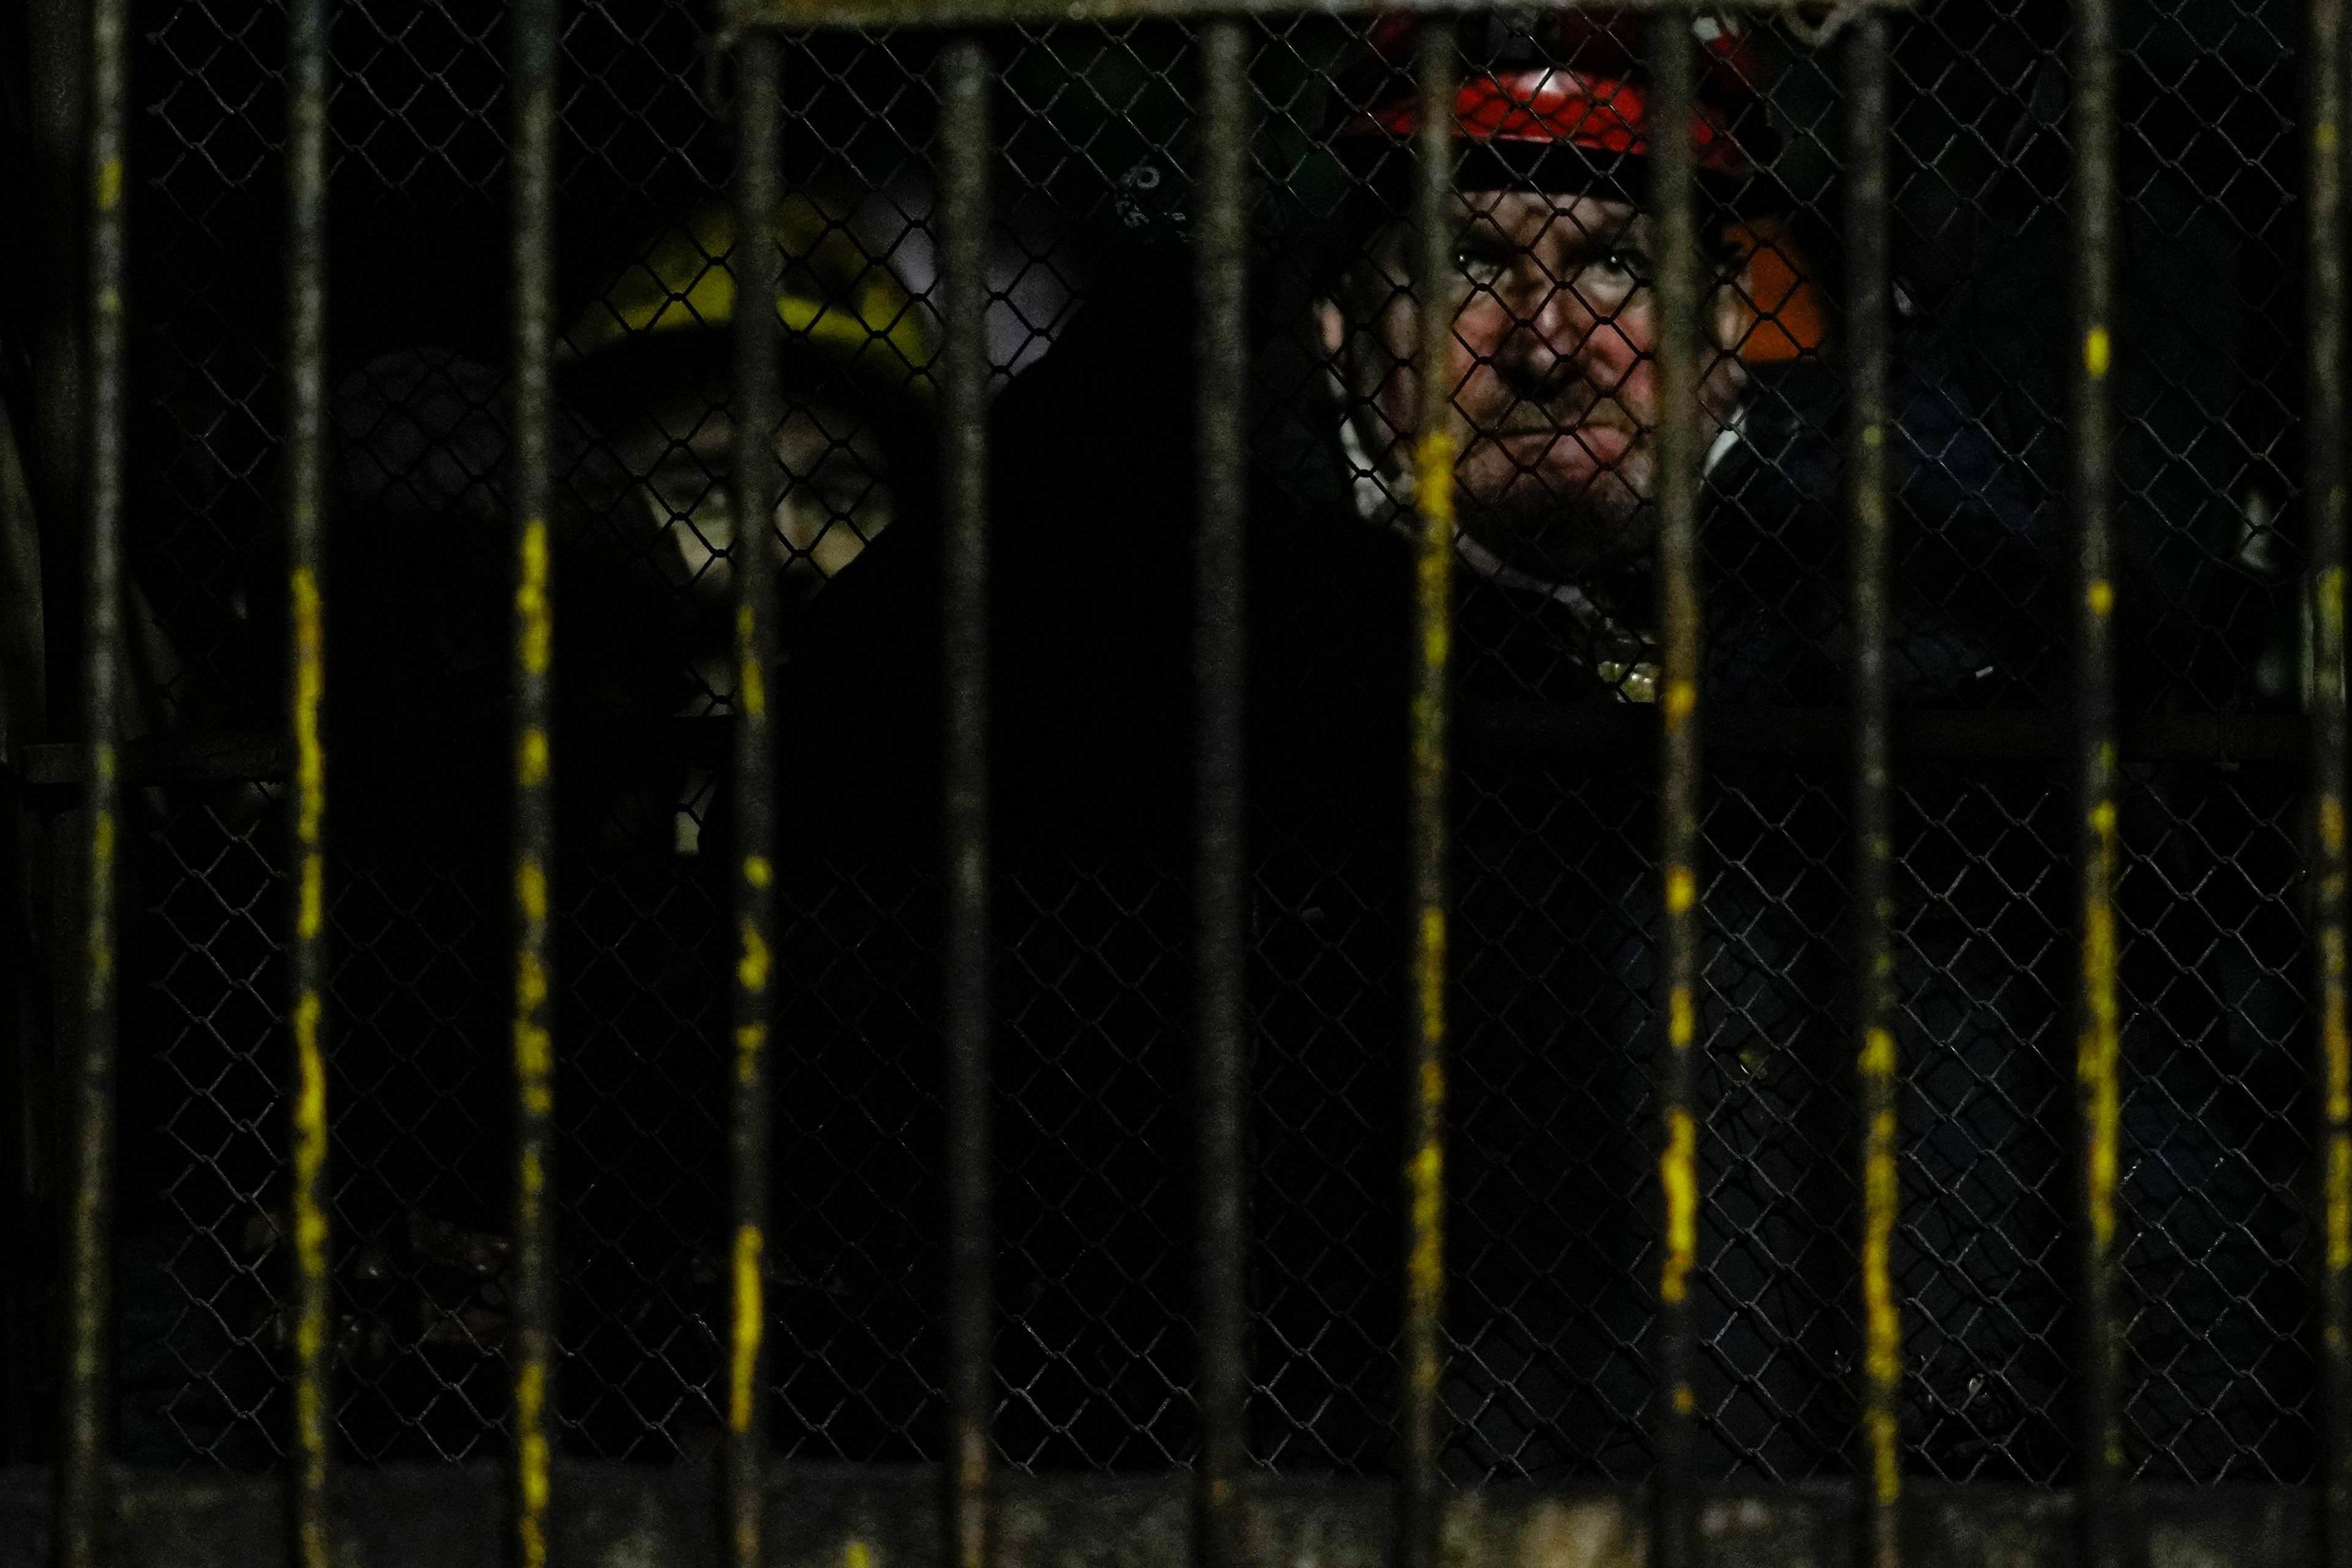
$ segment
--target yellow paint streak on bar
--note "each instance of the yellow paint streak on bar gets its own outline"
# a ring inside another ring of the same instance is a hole
[[[760,716],[766,712],[764,679],[765,674],[755,650],[756,620],[753,607],[749,604],[738,605],[736,626],[740,687],[743,710],[748,715]]]
[[[746,881],[755,888],[764,888],[770,885],[772,876],[771,864],[763,856],[751,856],[744,862],[743,872]]]
[[[1696,1167],[1696,1125],[1688,1110],[1675,1106],[1666,1111],[1667,1142],[1660,1160],[1660,1173],[1664,1194],[1666,1215],[1666,1244],[1660,1285],[1660,1297],[1668,1303],[1680,1303],[1687,1297],[1689,1277],[1696,1268],[1698,1187]]]
[[[1417,568],[1423,661],[1427,668],[1443,669],[1449,661],[1451,639],[1450,589],[1455,513],[1454,500],[1455,443],[1449,432],[1434,431],[1422,437],[1416,446],[1416,502],[1426,531]],[[1423,712],[1424,698],[1415,696],[1415,763],[1424,768],[1442,765],[1443,759],[1434,755],[1433,712]]]
[[[2085,601],[2088,608],[2093,615],[2103,619],[2111,615],[2114,599],[2113,584],[2105,578],[2093,579],[2085,587]]]
[[[761,1057],[766,1042],[766,1026],[761,1024],[751,1024],[739,1026],[736,1031],[738,1080],[748,1087],[755,1081],[761,1064]]]
[[[1677,985],[1669,992],[1668,1042],[1676,1050],[1686,1049],[1696,1042],[1695,1007],[1690,988]]]
[[[842,1568],[873,1568],[873,1552],[866,1542],[853,1538],[845,1548]]]
[[[115,877],[116,820],[112,811],[96,811],[92,825],[91,897],[87,931],[87,949],[90,983],[95,986],[110,983],[115,965],[113,935],[108,917],[108,901],[101,891],[111,888]],[[92,748],[93,778],[100,784],[112,784],[116,773],[116,757],[113,746],[100,742]]]
[[[543,870],[535,859],[526,858],[519,863],[517,872],[517,893],[519,905],[527,920],[542,922],[547,917],[547,886]]]
[[[524,1363],[518,1373],[515,1396],[518,1426],[522,1435],[519,1453],[520,1507],[518,1529],[523,1568],[544,1568],[548,1559],[545,1521],[550,1489],[550,1453],[545,1433],[545,1369],[535,1361]]]
[[[1416,1320],[1435,1320],[1444,1291],[1444,1152],[1439,1135],[1446,1093],[1443,1066],[1433,1061],[1423,1064],[1418,1087],[1425,1134],[1415,1150],[1408,1172],[1412,1243],[1407,1263],[1410,1314]],[[1438,1357],[1418,1359],[1411,1371],[1416,1387],[1433,1392],[1439,1377]]]
[[[526,788],[544,783],[549,778],[551,764],[550,741],[544,731],[535,727],[526,727],[519,736],[517,760],[519,781]]]
[[[761,993],[766,987],[770,965],[770,953],[766,942],[753,925],[747,922],[740,927],[742,950],[738,970],[739,982],[745,992]]]
[[[1695,712],[1696,705],[1696,683],[1686,679],[1677,679],[1668,681],[1664,706],[1665,726],[1670,731],[1677,730]]]
[[[306,991],[295,1005],[292,1019],[296,1046],[298,1084],[294,1110],[295,1139],[292,1201],[297,1268],[302,1279],[322,1283],[329,1275],[329,1221],[322,1200],[329,1137],[326,1079],[321,1042],[322,999],[316,991]],[[314,1372],[327,1346],[328,1313],[323,1289],[297,1292],[301,1307],[296,1325],[295,1416],[298,1435],[297,1456],[313,1484],[321,1484],[328,1444],[324,1390]],[[326,1548],[314,1521],[305,1521],[301,1549],[304,1562],[324,1563]]]
[[[2112,898],[2103,893],[2085,901],[2083,970],[2087,1015],[2078,1046],[2078,1080],[2086,1096],[2087,1129],[2086,1200],[2095,1243],[2104,1251],[2112,1245],[2116,1228],[2115,1206],[2118,1166],[2119,1069],[2119,1022],[2116,995],[2116,946]],[[2103,890],[2112,886],[2116,838],[2116,807],[2112,801],[2101,801],[2089,815],[2099,862],[2095,885]]]
[[[1693,908],[1696,900],[1696,877],[1689,868],[1676,866],[1669,868],[1666,879],[1666,909],[1669,915],[1680,915]]]
[[[750,1431],[754,1412],[757,1366],[765,1320],[761,1266],[763,1237],[759,1226],[745,1225],[738,1227],[733,1256],[733,1316],[730,1373],[730,1427],[738,1434]]]
[[[516,593],[516,609],[521,621],[520,653],[524,671],[533,675],[544,674],[551,668],[552,626],[549,592],[549,550],[545,520],[532,517],[523,527],[520,547],[520,572]]]
[[[120,156],[108,160],[100,169],[96,190],[97,205],[100,212],[110,212],[119,205],[124,181],[124,165]]]
[[[2105,378],[2110,367],[2112,355],[2112,341],[2108,331],[2103,326],[2094,326],[2086,333],[2084,349],[2084,361],[2086,371],[2095,379]]]
[[[1898,1214],[1896,1152],[1897,1118],[1891,1109],[1874,1115],[1866,1133],[1864,1154],[1864,1231],[1862,1263],[1865,1314],[1865,1373],[1875,1395],[1866,1405],[1865,1425],[1875,1495],[1881,1503],[1895,1503],[1900,1493],[1899,1439],[1894,1403],[1901,1382],[1900,1321],[1892,1278],[1891,1247]],[[1890,1089],[1895,1072],[1895,1047],[1892,1032],[1883,1027],[1868,1029],[1860,1066],[1864,1080]]]

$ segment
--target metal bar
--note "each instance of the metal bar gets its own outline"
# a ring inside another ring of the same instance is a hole
[[[2320,1111],[2325,1244],[2318,1286],[2321,1393],[2316,1560],[2327,1568],[2352,1568],[2352,1019],[2347,1003],[2346,804],[2347,788],[2344,621],[2346,547],[2346,226],[2343,127],[2347,84],[2344,0],[2310,0],[2305,55],[2306,153],[2307,494],[2311,509],[2307,590],[2314,609],[2308,753],[2315,823],[2312,879]]]
[[[1303,14],[1360,17],[1400,10],[1439,16],[1493,11],[1492,0],[1415,0],[1402,7],[1392,0],[727,0],[725,8],[735,25],[761,25],[793,28],[825,27],[963,26],[1203,17],[1223,15],[1292,20]],[[1736,0],[1717,9],[1767,14],[1817,8],[1821,0]],[[1615,13],[1652,13],[1675,5],[1679,0],[1612,0],[1606,8]],[[1860,0],[1861,5],[1909,9],[1916,0]]]
[[[1194,224],[1197,490],[1193,674],[1196,703],[1195,905],[1198,1256],[1195,1395],[1201,1424],[1192,1554],[1197,1568],[1239,1568],[1244,1559],[1247,1377],[1245,1273],[1249,1233],[1245,1140],[1248,1087],[1245,1005],[1247,867],[1244,756],[1246,650],[1244,562],[1248,485],[1246,288],[1250,141],[1249,34],[1243,23],[1223,17],[1202,28],[1201,143]]]
[[[1410,962],[1412,1004],[1408,1043],[1403,1178],[1406,1220],[1399,1473],[1397,1477],[1395,1559],[1399,1568],[1435,1568],[1440,1560],[1443,1497],[1440,1466],[1447,1436],[1444,1408],[1445,1026],[1453,590],[1455,521],[1453,486],[1458,447],[1454,409],[1456,210],[1454,129],[1459,63],[1453,25],[1424,24],[1415,52],[1419,95],[1412,279],[1420,310],[1413,458],[1417,532],[1410,726],[1409,873],[1412,921]]]
[[[738,158],[734,245],[730,262],[738,291],[734,324],[733,514],[741,521],[730,560],[735,590],[736,684],[733,793],[738,869],[734,900],[740,948],[734,986],[735,1072],[731,1089],[732,1317],[721,1495],[725,1523],[724,1560],[739,1568],[763,1564],[763,1509],[767,1412],[761,1370],[765,1310],[763,1254],[770,1204],[770,1085],[767,1058],[773,1008],[770,981],[773,947],[774,753],[765,691],[776,656],[772,519],[780,498],[781,478],[777,458],[779,326],[775,305],[782,269],[773,220],[778,203],[779,44],[772,35],[746,34],[737,51]]]
[[[1700,1205],[1697,995],[1700,974],[1698,894],[1700,736],[1697,705],[1701,671],[1697,531],[1701,450],[1696,158],[1692,132],[1695,68],[1692,12],[1676,7],[1661,13],[1653,26],[1652,66],[1654,123],[1653,187],[1660,250],[1657,282],[1660,397],[1658,592],[1664,681],[1661,724],[1659,824],[1663,894],[1659,987],[1664,1026],[1654,1072],[1663,1137],[1660,1162],[1663,1233],[1654,1426],[1658,1467],[1654,1559],[1664,1568],[1695,1568],[1698,1545],[1695,1458],[1696,1426],[1691,1287],[1697,1270],[1697,1217]]]
[[[289,802],[296,898],[288,956],[295,1092],[291,1104],[294,1353],[293,1429],[289,1458],[289,1559],[299,1568],[326,1568],[331,1553],[329,1485],[331,1373],[329,1191],[326,1177],[330,1124],[323,1036],[329,972],[324,914],[326,791],[322,723],[326,676],[322,587],[325,576],[326,291],[328,186],[328,0],[298,0],[290,6],[288,53],[288,417],[284,491],[289,550],[290,714],[295,766]]]
[[[118,965],[117,877],[120,796],[117,765],[123,673],[120,608],[126,458],[126,172],[130,44],[127,0],[91,0],[89,197],[89,375],[84,741],[90,757],[82,914],[85,925],[78,1026],[67,1098],[71,1122],[66,1239],[67,1290],[60,1441],[55,1495],[54,1552],[60,1568],[83,1568],[97,1563],[110,1486],[112,1230]]]
[[[1851,600],[1853,876],[1859,1157],[1862,1176],[1860,1415],[1864,1470],[1859,1481],[1861,1561],[1871,1568],[1899,1568],[1901,1331],[1892,1267],[1892,1244],[1898,1213],[1895,1002],[1894,984],[1889,555],[1891,525],[1886,461],[1891,310],[1888,163],[1885,144],[1889,115],[1887,27],[1884,17],[1869,14],[1851,23],[1844,55],[1847,139],[1845,189],[1848,545]]]
[[[519,1568],[543,1568],[548,1557],[548,1513],[556,1353],[555,1231],[552,1193],[553,1089],[551,881],[555,844],[552,756],[554,606],[550,529],[555,100],[560,48],[556,0],[515,0],[510,13],[511,183],[512,436],[509,501],[515,527],[516,580],[512,630],[515,750],[513,776],[515,1171],[510,1341],[512,1374],[512,1547]]]
[[[945,1499],[949,1568],[986,1568],[992,1552],[992,1357],[989,924],[988,647],[987,395],[990,373],[985,329],[987,240],[990,215],[992,63],[982,44],[967,37],[951,40],[940,55],[940,250],[945,329],[941,388],[942,481],[945,518],[943,576],[944,835],[946,858],[943,1039],[946,1059],[948,1240],[946,1324],[948,1445]]]
[[[2116,1238],[2120,1088],[2116,940],[2113,892],[2117,868],[2117,758],[2114,687],[2113,582],[2114,437],[2110,373],[2114,358],[2114,277],[2117,252],[2114,0],[2076,0],[2073,46],[2071,244],[2074,318],[2080,352],[2070,380],[2072,441],[2070,483],[2080,575],[2074,713],[2080,823],[2077,850],[2083,942],[2077,1010],[2077,1083],[2081,1133],[2083,1223],[2080,1238],[2080,1556],[2086,1568],[2108,1568],[2120,1561],[2125,1476],[2122,1446],[2122,1351]]]

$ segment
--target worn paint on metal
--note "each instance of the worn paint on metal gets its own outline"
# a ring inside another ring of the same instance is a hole
[[[532,675],[544,675],[551,667],[552,630],[551,601],[549,591],[549,544],[547,525],[543,517],[533,516],[525,522],[520,545],[520,568],[514,604],[521,626],[519,658],[523,671]]]
[[[1245,779],[1248,644],[1246,614],[1252,350],[1248,302],[1254,97],[1248,72],[1259,35],[1236,18],[1216,17],[1199,27],[1198,161],[1192,193],[1195,523],[1193,543],[1193,886],[1196,1280],[1193,1401],[1200,1419],[1192,1492],[1192,1568],[1244,1568],[1253,1559],[1244,1479],[1250,1463],[1247,1426],[1250,1373],[1248,1123],[1250,1113],[1248,973],[1251,879]]]
[[[1856,1489],[1857,1563],[1866,1568],[1899,1568],[1904,1556],[1901,1529],[1901,1325],[1891,1249],[1899,1219],[1897,1054],[1894,945],[1892,584],[1893,512],[1886,450],[1893,357],[1892,179],[1889,165],[1891,44],[1885,18],[1865,15],[1853,20],[1843,47],[1845,96],[1845,367],[1848,384],[1847,512],[1853,861],[1856,1145],[1863,1197],[1857,1263],[1860,1302],[1858,1415],[1862,1472]]]
[[[996,1385],[992,1363],[990,1086],[989,631],[988,385],[991,370],[985,331],[994,147],[991,98],[997,77],[985,43],[967,36],[950,39],[939,54],[939,228],[944,328],[941,379],[943,820],[947,868],[942,968],[948,1222],[944,1329],[947,1443],[941,1561],[952,1568],[986,1568],[993,1551],[992,1424]]]
[[[1453,262],[1458,208],[1451,126],[1460,66],[1450,29],[1426,26],[1416,40],[1413,65],[1420,111],[1413,150],[1414,191],[1411,216],[1410,279],[1417,318],[1412,458],[1414,496],[1413,657],[1407,694],[1411,752],[1406,875],[1412,918],[1408,963],[1413,1015],[1407,1044],[1403,1188],[1405,1220],[1393,1561],[1396,1568],[1437,1568],[1447,1413],[1439,1394],[1445,1361],[1445,1108],[1446,1082],[1453,624],[1456,530],[1455,465],[1460,456],[1452,396],[1454,331],[1461,276]]]
[[[2111,897],[2089,901],[2084,911],[2082,968],[2086,1013],[2078,1042],[2077,1074],[2085,1106],[2085,1192],[2088,1221],[2095,1243],[2104,1250],[2112,1247],[2116,1231],[2116,1197],[2119,1162],[2119,1025],[2115,912]],[[2087,817],[2096,862],[2092,874],[2112,888],[2116,858],[2116,806],[2111,799],[2095,804]]]
[[[535,1362],[528,1362],[518,1372],[515,1398],[520,1443],[518,1479],[520,1506],[517,1525],[522,1568],[544,1568],[548,1560],[546,1520],[550,1493],[550,1447],[547,1436],[546,1368]]]
[[[776,758],[769,718],[768,682],[775,657],[775,551],[768,521],[777,513],[782,478],[774,443],[782,415],[778,379],[780,332],[775,311],[744,309],[733,312],[733,446],[729,479],[734,516],[760,521],[740,530],[731,549],[736,685],[732,726],[737,871],[731,893],[740,955],[733,977],[735,1064],[729,1105],[730,1218],[733,1233],[726,1429],[719,1466],[720,1560],[734,1568],[757,1568],[767,1561],[765,1484],[767,1427],[761,1382],[767,1312],[763,1264],[772,1173],[769,1152],[772,1113],[766,1059],[772,1024]],[[737,168],[732,194],[736,234],[768,234],[779,202],[780,42],[772,37],[743,37],[735,42]],[[779,298],[783,257],[778,245],[740,246],[730,265],[748,299]]]
[[[760,619],[751,605],[739,605],[736,622],[738,661],[739,700],[744,715],[760,718],[767,713],[765,660],[762,657]]]
[[[2313,153],[2305,165],[2305,477],[2309,607],[2308,756],[2315,828],[2310,873],[2316,1056],[2312,1070],[2322,1089],[2315,1140],[2319,1158],[2324,1247],[2315,1285],[2318,1354],[2315,1563],[2326,1568],[2352,1568],[2352,1016],[2347,962],[2347,797],[2348,793],[2345,638],[2347,460],[2346,358],[2347,346],[2347,184],[2340,131],[2347,104],[2346,0],[2307,0],[2302,75]]]
[[[96,1568],[112,1497],[107,1442],[114,1397],[110,1372],[116,1323],[111,1312],[117,1045],[116,863],[120,784],[116,770],[123,669],[120,616],[127,468],[128,363],[121,286],[127,274],[123,162],[129,150],[130,20],[127,0],[90,0],[87,164],[93,184],[87,223],[89,300],[87,498],[83,737],[90,754],[87,842],[79,846],[85,927],[79,1003],[61,1000],[59,1012],[75,1016],[59,1098],[68,1129],[62,1223],[62,1342],[51,1551],[58,1568]]]
[[[1685,1107],[1669,1107],[1665,1113],[1666,1141],[1658,1163],[1665,1205],[1665,1240],[1659,1287],[1661,1299],[1671,1303],[1683,1303],[1688,1297],[1690,1278],[1696,1266],[1698,1214],[1700,1198],[1696,1155],[1697,1133],[1696,1120]]]
[[[1879,1502],[1892,1504],[1900,1495],[1900,1451],[1895,1404],[1902,1376],[1900,1320],[1892,1269],[1892,1244],[1898,1216],[1897,1117],[1889,1104],[1896,1065],[1894,1036],[1884,1027],[1870,1030],[1860,1067],[1865,1081],[1883,1090],[1866,1097],[1883,1102],[1867,1127],[1864,1154],[1864,1219],[1861,1267],[1864,1310],[1864,1375],[1873,1397],[1865,1400],[1864,1436],[1872,1484]]]
[[[2119,316],[2117,278],[2125,235],[2119,174],[2119,0],[2075,0],[2069,44],[2070,312],[2084,351],[2068,386],[2068,491],[2081,595],[2075,623],[2072,713],[2078,827],[2074,844],[2081,928],[2075,1011],[2080,1213],[2078,1305],[2079,1555],[2086,1568],[2119,1568],[2128,1559],[2127,1476],[2124,1460],[2126,1310],[2117,1239],[2120,1055],[2116,884],[2120,867],[2118,807],[2122,784],[2117,760],[2116,531],[2117,437],[2111,328]]]
[[[730,1376],[730,1429],[737,1433],[750,1432],[753,1419],[757,1375],[764,1323],[764,1298],[762,1274],[763,1236],[759,1226],[745,1225],[737,1228],[733,1251],[733,1289]]]

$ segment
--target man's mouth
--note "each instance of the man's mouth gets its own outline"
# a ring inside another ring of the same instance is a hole
[[[1552,466],[1612,468],[1625,457],[1638,439],[1636,433],[1617,426],[1581,424],[1570,418],[1554,423],[1507,426],[1493,434],[1496,443],[1524,456],[1548,461]]]

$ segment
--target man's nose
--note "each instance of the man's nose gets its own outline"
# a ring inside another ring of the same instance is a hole
[[[1497,369],[1524,393],[1550,393],[1579,378],[1595,381],[1604,391],[1622,377],[1633,356],[1612,354],[1610,345],[1622,340],[1618,330],[1591,308],[1569,280],[1548,281],[1514,310],[1513,325],[1496,356]]]

